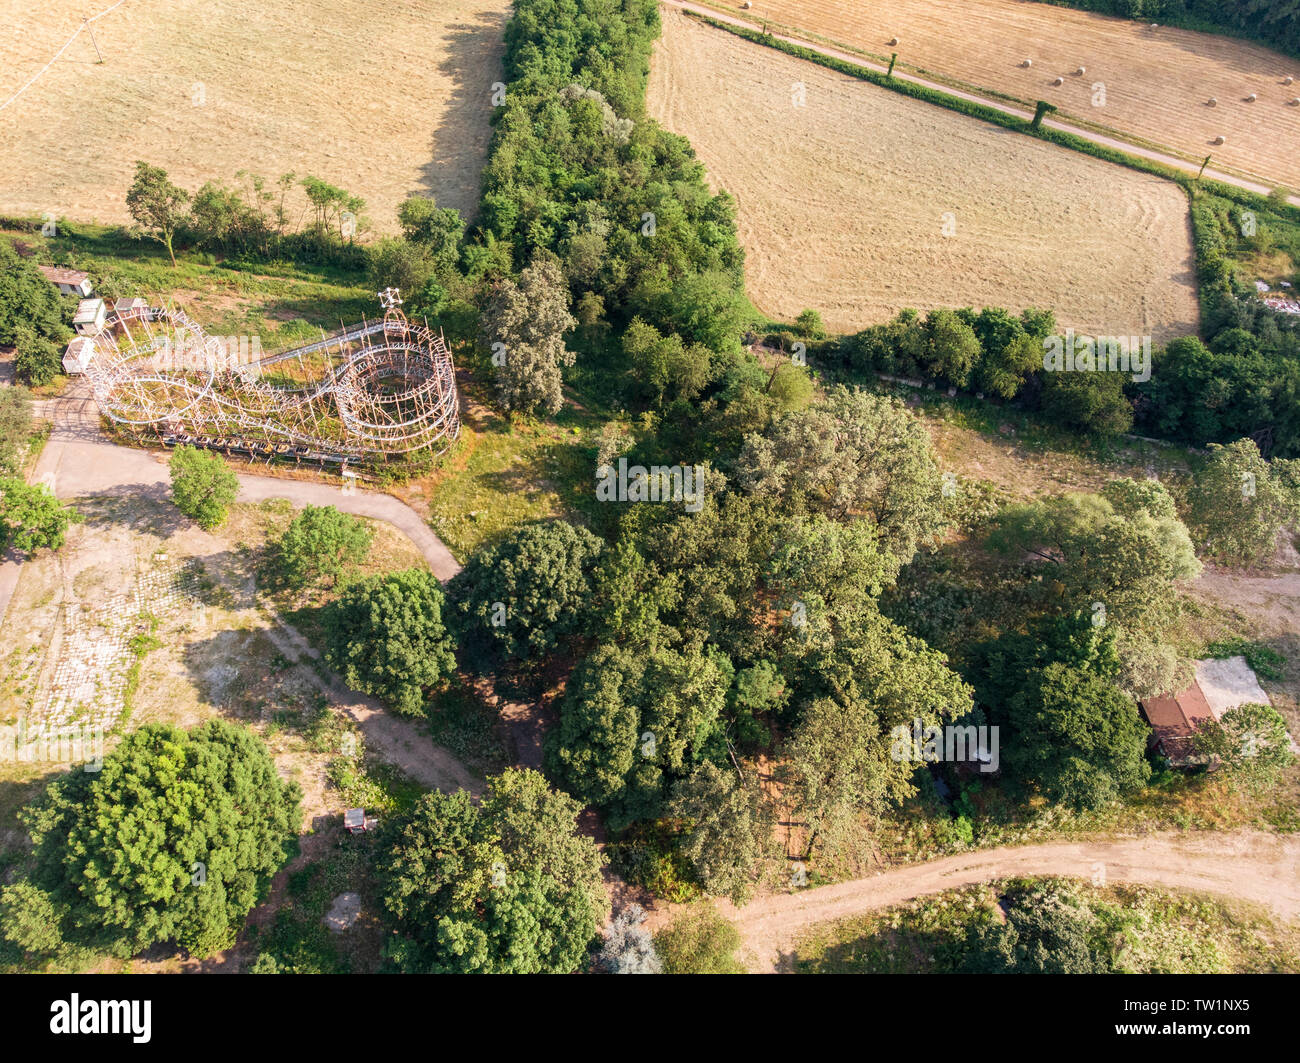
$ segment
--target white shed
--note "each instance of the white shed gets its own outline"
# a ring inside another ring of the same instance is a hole
[[[79,375],[84,373],[89,367],[93,359],[96,347],[94,339],[86,336],[76,336],[70,340],[62,360],[64,372],[68,375]]]
[[[101,331],[105,323],[107,315],[106,305],[103,299],[97,298],[81,300],[73,320],[74,330],[81,335],[93,335]]]

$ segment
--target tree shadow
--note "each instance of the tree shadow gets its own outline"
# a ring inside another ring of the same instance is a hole
[[[167,539],[183,530],[190,522],[171,502],[166,484],[140,484],[119,485],[76,500],[75,507],[83,516],[88,527],[101,530],[117,527],[139,534],[147,534]]]
[[[481,175],[467,189],[465,175],[470,162],[475,175],[480,175],[487,141],[467,133],[485,128],[492,114],[492,85],[504,79],[498,56],[506,19],[505,12],[484,10],[449,28],[441,43],[444,58],[437,69],[452,80],[453,85],[440,121],[431,138],[429,161],[421,166],[419,186],[409,194],[432,196],[439,207],[457,207],[468,222],[476,213]]]

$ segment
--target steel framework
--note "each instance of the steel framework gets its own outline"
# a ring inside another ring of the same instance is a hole
[[[458,396],[452,359],[442,336],[405,318],[396,290],[380,293],[385,311],[382,321],[353,326],[319,342],[242,365],[220,338],[209,335],[179,308],[139,306],[113,313],[94,339],[95,350],[87,370],[99,410],[107,418],[135,432],[152,431],[167,445],[187,444],[272,458],[279,456],[316,461],[364,461],[428,449],[441,453],[459,436]],[[307,376],[308,355],[323,356],[324,369],[315,379],[272,384],[264,375],[271,365],[282,379],[285,365],[296,359],[300,373]]]

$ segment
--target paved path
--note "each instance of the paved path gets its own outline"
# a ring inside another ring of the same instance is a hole
[[[969,884],[1025,875],[1057,875],[1090,879],[1102,872],[1108,882],[1139,883],[1218,894],[1263,905],[1285,920],[1300,920],[1300,837],[1243,832],[1167,834],[1094,842],[1059,842],[1023,847],[1004,847],[960,855],[884,872],[868,878],[760,899],[739,910],[725,903],[719,906],[741,931],[741,957],[753,972],[790,970],[796,942],[805,931],[819,923],[847,918]]]
[[[162,498],[169,497],[169,474],[164,454],[111,444],[99,432],[97,411],[85,380],[77,380],[61,397],[36,404],[38,415],[54,420],[54,428],[33,473],[32,481],[47,484],[59,498],[70,499],[108,491],[131,492]],[[388,522],[408,537],[417,547],[436,576],[446,582],[462,567],[415,511],[389,494],[360,490],[345,493],[341,488],[318,482],[292,480],[239,473],[239,501],[260,502],[272,498],[286,498],[295,505],[332,505],[342,511]],[[11,552],[0,564],[0,622],[4,616],[18,580],[22,564]]]
[[[1042,125],[1066,132],[1105,147],[1117,150],[1190,173],[1197,173],[1200,169],[1200,162],[1192,162],[1174,155],[1142,147],[1117,137],[1112,137],[1056,119],[1045,118]],[[932,89],[1026,120],[1032,119],[1034,113],[999,100],[964,91],[939,82],[929,80],[895,69],[894,78]],[[887,72],[887,66],[876,63],[858,54],[826,46],[806,39],[770,32],[773,38],[883,74]],[[761,30],[764,20],[756,16],[754,20],[722,12],[714,8],[685,0],[659,0],[663,6],[707,16],[717,21],[753,30]],[[1204,172],[1205,178],[1267,196],[1275,187],[1208,168]],[[1300,196],[1291,195],[1288,202],[1300,207]]]

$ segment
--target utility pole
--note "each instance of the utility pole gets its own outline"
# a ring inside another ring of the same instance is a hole
[[[93,35],[93,31],[90,27],[89,21],[87,18],[83,18],[83,25],[89,33],[97,54],[97,61],[100,65],[104,61],[96,40]]]

